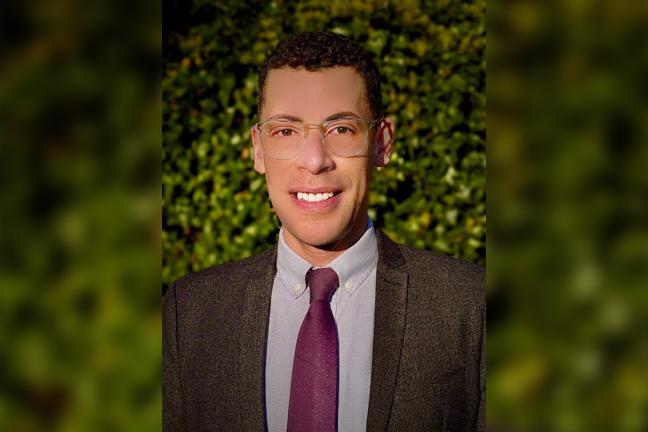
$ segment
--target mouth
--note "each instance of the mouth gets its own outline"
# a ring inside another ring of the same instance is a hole
[[[339,200],[342,193],[342,191],[329,188],[319,188],[312,190],[302,190],[296,189],[290,192],[293,199],[297,206],[305,210],[322,210],[334,207]]]
[[[313,193],[303,192],[298,192],[294,194],[299,201],[312,202],[322,202],[334,197],[337,193],[333,192]]]

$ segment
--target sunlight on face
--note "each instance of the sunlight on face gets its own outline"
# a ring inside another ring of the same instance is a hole
[[[367,222],[368,190],[373,166],[386,164],[391,150],[391,136],[385,141],[381,132],[378,140],[372,140],[373,134],[368,134],[368,139],[372,139],[367,152],[359,156],[343,158],[327,152],[316,129],[311,129],[306,138],[304,148],[291,160],[272,160],[263,150],[257,130],[253,128],[252,133],[255,150],[255,169],[260,173],[265,174],[271,201],[284,229],[285,239],[294,250],[307,259],[323,254],[331,258],[352,245],[363,232]],[[364,80],[354,69],[349,67],[337,67],[312,73],[303,69],[284,68],[271,71],[268,75],[265,91],[265,102],[261,114],[261,121],[278,117],[287,117],[318,125],[335,115],[343,113],[371,120],[371,113],[366,101]],[[378,127],[380,131],[390,121],[386,120]]]

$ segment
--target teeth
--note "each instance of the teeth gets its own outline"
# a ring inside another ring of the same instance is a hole
[[[334,193],[318,193],[316,194],[299,192],[297,194],[297,199],[302,200],[310,202],[317,202],[329,199],[329,198],[333,197]]]

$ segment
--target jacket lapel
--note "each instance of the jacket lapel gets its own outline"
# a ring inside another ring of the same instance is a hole
[[[367,431],[385,431],[389,421],[390,408],[393,401],[404,332],[407,289],[407,274],[403,267],[405,260],[397,245],[381,232],[377,230],[379,259],[377,268],[374,335],[372,369],[367,426]],[[260,256],[256,265],[251,265],[242,305],[240,334],[238,335],[240,368],[237,380],[241,400],[240,412],[245,413],[239,420],[243,430],[265,430],[265,364],[267,332],[272,288],[276,271],[276,247]]]
[[[402,347],[404,330],[407,292],[407,274],[404,266],[405,260],[397,245],[381,232],[377,230],[379,258],[377,267],[376,286],[375,317],[371,382],[367,426],[367,431],[385,431],[389,421],[390,408],[393,401],[400,356]]]
[[[276,270],[276,247],[259,256],[260,260],[256,265],[250,265],[241,313],[241,331],[238,336],[239,344],[239,352],[238,359],[240,363],[238,382],[234,383],[240,390],[240,396],[241,430],[265,430],[265,362],[267,331],[270,308],[271,293]]]

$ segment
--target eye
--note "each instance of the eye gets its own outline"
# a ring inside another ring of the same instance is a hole
[[[351,127],[346,125],[334,125],[329,129],[328,134],[339,135],[345,135],[354,134],[355,130]]]
[[[288,127],[279,127],[271,130],[271,136],[276,137],[290,137],[294,136],[298,133],[297,132],[294,128]]]

